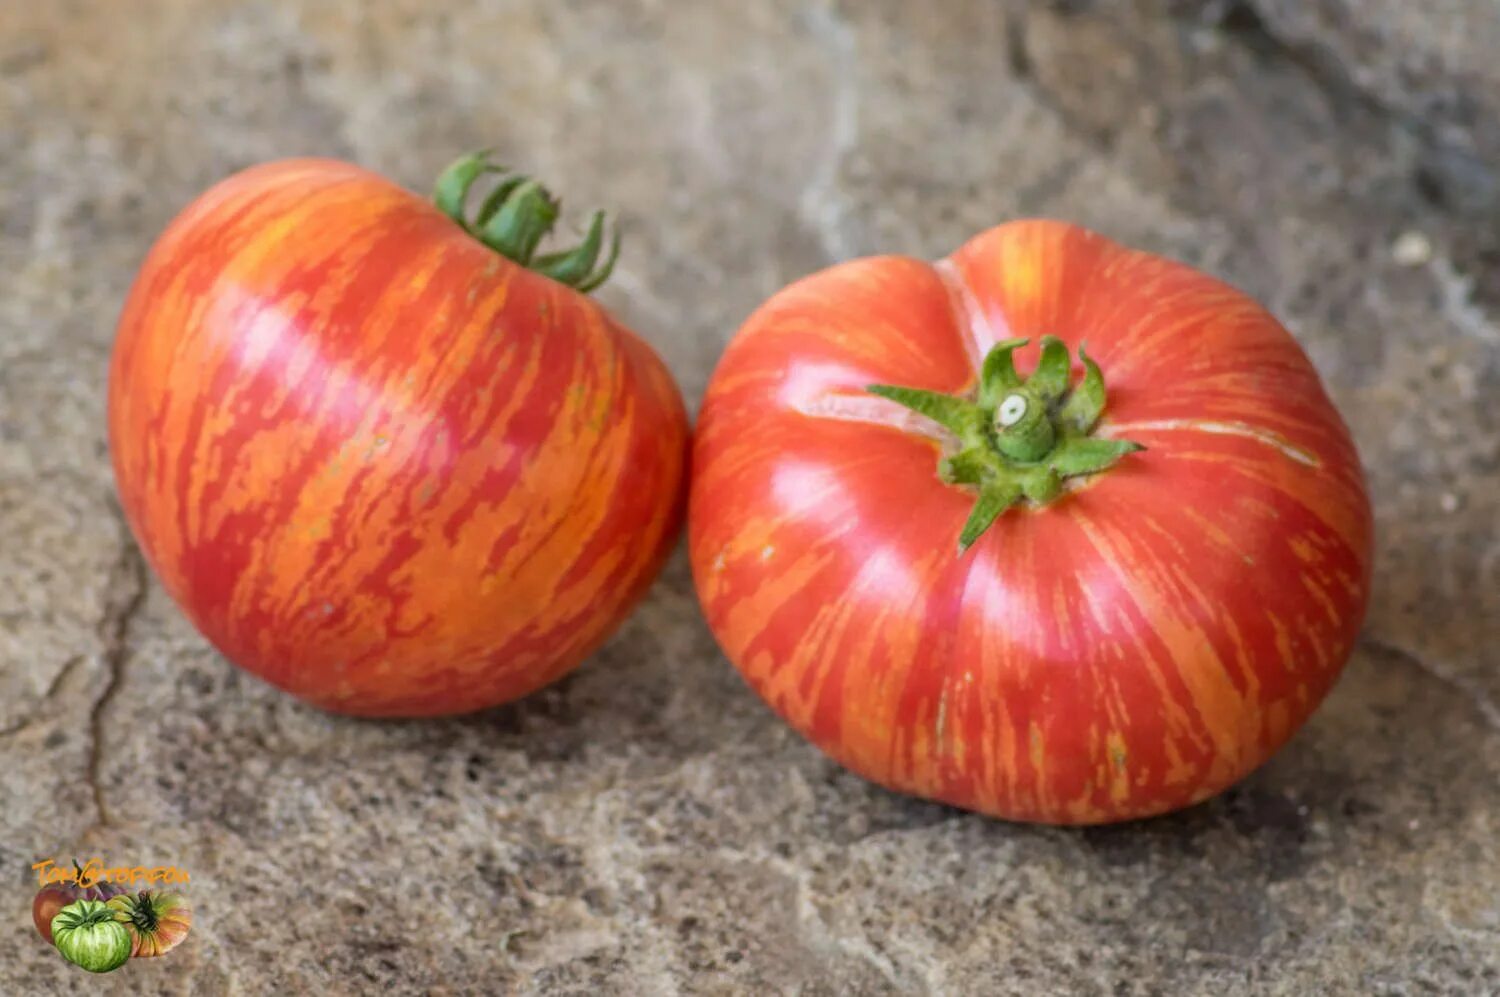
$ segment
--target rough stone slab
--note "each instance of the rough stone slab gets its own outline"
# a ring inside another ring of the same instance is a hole
[[[1490,180],[1462,164],[1494,162],[1500,94],[1490,0],[1345,0],[763,3],[230,0],[74,0],[0,5],[0,724],[0,905],[15,931],[0,949],[0,992],[55,993],[80,978],[29,935],[30,862],[74,853],[186,866],[198,911],[191,941],[168,958],[88,983],[104,991],[166,993],[673,993],[1480,994],[1500,991],[1500,302]],[[1071,832],[1013,826],[890,795],[840,771],[792,735],[744,688],[703,627],[680,554],[640,614],[578,675],[517,705],[457,721],[376,724],[333,718],[295,704],[219,660],[140,571],[111,503],[101,392],[115,314],[141,253],[182,203],[231,169],[284,154],[350,157],[419,189],[455,152],[486,146],[551,180],[573,207],[616,206],[627,224],[626,255],[602,299],[661,349],[693,402],[738,321],[781,284],[837,259],[881,250],[938,256],[996,221],[1024,214],[1066,217],[1220,272],[1272,306],[1308,348],[1359,440],[1377,502],[1378,574],[1366,637],[1326,707],[1282,754],[1236,789],[1192,811],[1134,826]]]
[[[1496,172],[1500,146],[1500,63],[1493,55],[1500,50],[1500,7],[1488,0],[1430,0],[1421,4],[1394,0],[1252,0],[1247,7],[1263,18],[1266,31],[1334,80],[1349,85],[1391,111],[1398,122],[1429,144],[1424,181],[1431,193],[1467,206],[1495,208],[1500,201],[1500,175]]]

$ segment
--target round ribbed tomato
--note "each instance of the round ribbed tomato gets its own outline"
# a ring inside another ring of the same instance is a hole
[[[60,910],[51,923],[51,930],[56,948],[69,961],[90,972],[103,973],[110,972],[124,964],[131,956],[131,940],[126,928],[116,920],[115,912],[103,902],[95,900],[78,900]]]
[[[124,894],[108,900],[108,905],[115,913],[116,919],[125,925],[131,938],[131,958],[148,958],[164,955],[182,942],[189,932],[192,922],[191,904],[183,894],[172,891],[143,890],[136,894]]]
[[[730,344],[706,392],[695,445],[689,532],[694,578],[712,630],[745,679],[793,726],[843,765],[888,787],[1009,819],[1060,823],[1101,823],[1170,811],[1217,793],[1264,762],[1302,725],[1336,680],[1363,620],[1370,580],[1371,512],[1353,442],[1304,353],[1280,324],[1242,293],[1200,272],[1064,223],[1018,222],[987,231],[938,264],[892,256],[839,265],[787,288],[757,310]]]
[[[216,185],[175,219],[145,260],[120,319],[110,378],[109,441],[124,510],[151,566],[196,625],[232,662],[327,710],[368,715],[431,715],[473,710],[518,698],[567,672],[612,632],[656,576],[680,524],[688,429],[679,393],[658,355],[584,293],[607,275],[599,214],[578,249],[538,256],[537,246],[557,218],[557,202],[533,180],[504,177],[476,211],[467,206],[471,186],[495,169],[480,155],[459,161],[440,179],[434,204],[353,165],[323,160],[282,161],[249,169]]]

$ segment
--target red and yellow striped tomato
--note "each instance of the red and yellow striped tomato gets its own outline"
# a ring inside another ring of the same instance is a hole
[[[750,685],[792,726],[852,771],[897,790],[1010,819],[1079,825],[1169,812],[1215,794],[1262,764],[1309,718],[1345,664],[1365,612],[1371,571],[1371,513],[1354,444],[1307,358],[1285,329],[1244,294],[1187,266],[1120,246],[1074,225],[1028,220],[991,229],[936,265],[890,255],[843,264],[793,284],[758,309],[732,341],[707,389],[695,444],[688,533],[696,585],[713,632]]]
[[[505,178],[475,215],[466,212],[471,185],[496,169],[470,156],[445,172],[433,204],[361,168],[326,160],[286,160],[249,169],[210,189],[172,223],[146,258],[120,319],[110,378],[109,439],[123,508],[152,568],[195,625],[231,660],[281,688],[329,710],[364,715],[435,715],[474,710],[518,698],[569,671],[616,628],[656,576],[680,525],[688,441],[687,419],[676,386],[657,354],[582,292],[605,277],[614,255],[597,271],[601,217],[578,250],[538,256],[536,247],[557,217],[557,203],[532,180]]]

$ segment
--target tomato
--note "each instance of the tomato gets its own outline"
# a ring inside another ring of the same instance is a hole
[[[191,928],[192,914],[190,903],[184,895],[176,892],[143,890],[134,895],[126,894],[108,900],[108,906],[115,911],[116,919],[125,925],[132,942],[131,956],[146,958],[163,955],[184,940]]]
[[[131,941],[126,927],[115,918],[115,912],[101,900],[80,900],[63,908],[53,919],[51,928],[57,949],[69,961],[90,972],[103,973],[116,969],[130,959]]]
[[[124,888],[112,883],[100,881],[84,887],[78,883],[80,879],[87,881],[85,872],[79,864],[74,862],[74,879],[47,884],[39,889],[33,900],[33,918],[36,929],[50,945],[54,942],[51,926],[53,919],[60,910],[80,899],[106,901],[125,892]]]
[[[1301,726],[1336,681],[1361,625],[1370,586],[1372,517],[1356,448],[1309,361],[1290,335],[1250,298],[1210,276],[1065,223],[1024,220],[985,232],[936,265],[895,255],[859,260],[805,278],[764,303],[732,340],[706,391],[695,442],[689,518],[689,547],[698,594],[716,638],[747,681],[785,720],[841,764],[890,788],[1007,819],[1070,824],[1116,821],[1170,811],[1214,795],[1263,763]]]
[[[536,247],[557,218],[557,202],[533,180],[505,177],[476,212],[469,209],[471,187],[496,168],[476,155],[459,161],[441,177],[433,204],[360,167],[328,160],[282,161],[253,167],[216,185],[177,216],[147,255],[120,317],[110,373],[109,441],[123,509],[149,563],[189,618],[227,658],[275,685],[327,710],[361,715],[436,715],[476,710],[520,697],[571,670],[615,629],[657,575],[680,525],[689,432],[680,394],[659,356],[584,293],[606,276],[615,254],[600,266],[603,224],[597,213],[579,248],[540,256]]]

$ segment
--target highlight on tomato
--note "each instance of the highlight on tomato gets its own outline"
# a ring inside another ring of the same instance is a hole
[[[802,279],[760,306],[730,343],[707,389],[695,438],[689,519],[689,548],[698,594],[716,639],[753,689],[799,732],[852,771],[896,790],[1008,819],[1070,825],[1116,821],[1173,811],[1216,794],[1262,764],[1298,730],[1330,690],[1350,654],[1368,602],[1372,517],[1356,447],[1306,355],[1280,324],[1246,295],[1210,276],[1062,222],[1019,221],[983,233],[937,264],[893,255],[857,260]]]
[[[681,527],[689,426],[677,387],[659,356],[587,294],[609,275],[619,247],[597,212],[576,248],[542,251],[559,215],[559,202],[536,180],[509,174],[481,154],[462,158],[442,174],[429,201],[355,165],[316,158],[279,161],[250,168],[212,187],[176,217],[146,257],[119,320],[109,382],[109,441],[122,507],[149,563],[193,623],[228,659],[286,691],[333,712],[384,716],[438,715],[477,710],[521,697],[570,671],[615,630],[652,583]]]

